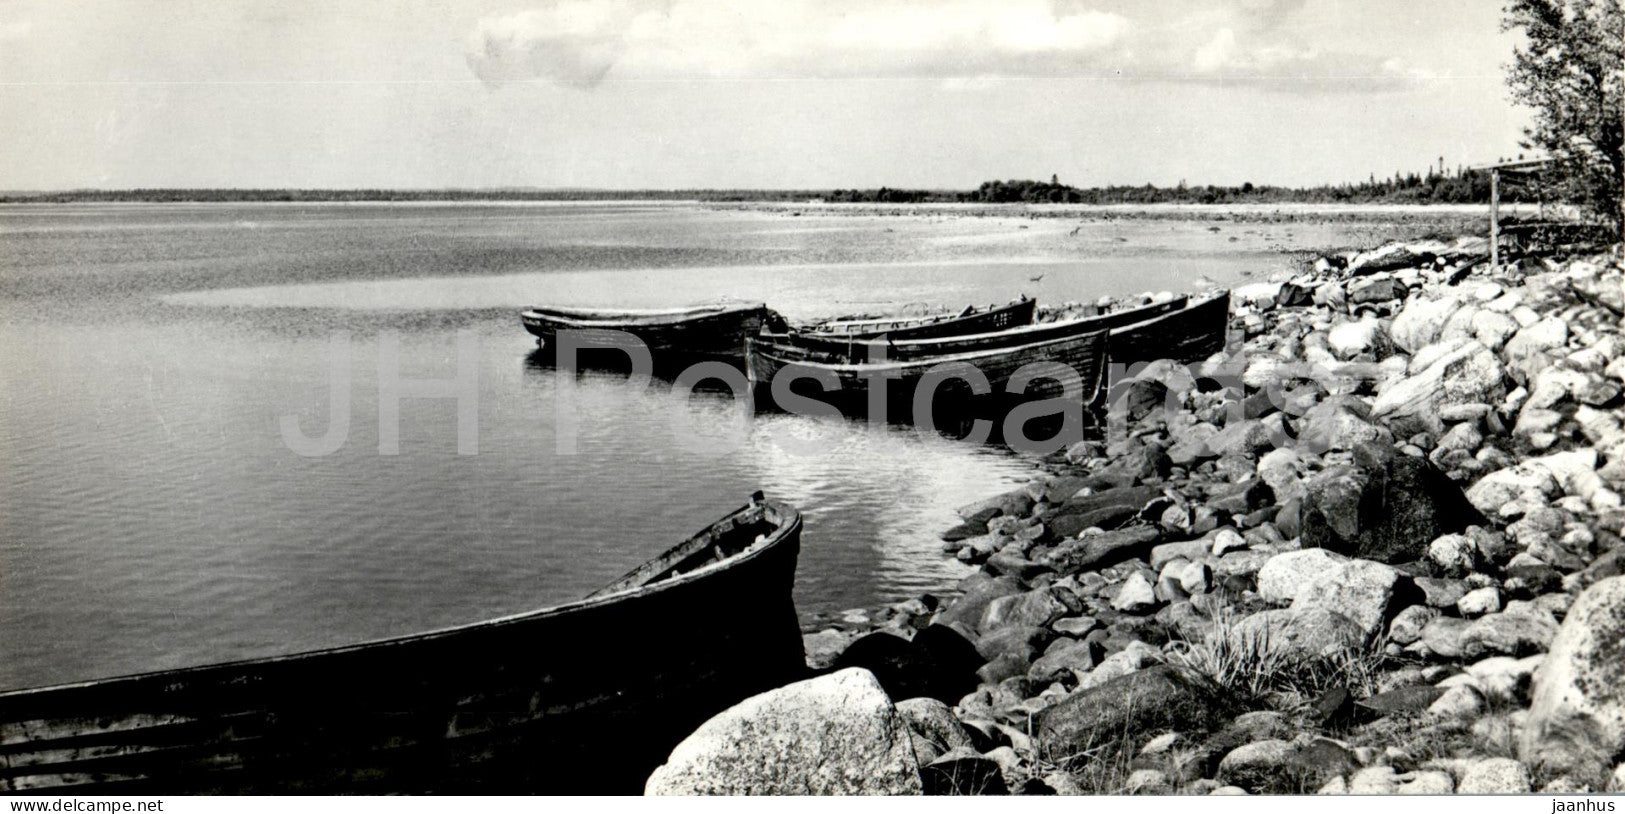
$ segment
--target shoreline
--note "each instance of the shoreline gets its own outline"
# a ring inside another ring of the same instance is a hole
[[[1625,711],[1616,658],[1600,655],[1625,633],[1625,329],[1625,266],[1618,247],[1554,260],[1531,256],[1489,269],[1482,237],[1413,242],[1318,257],[1301,271],[1237,291],[1231,325],[1246,336],[1242,350],[1189,369],[1166,365],[1122,391],[1117,433],[1038,462],[1030,484],[960,509],[961,525],[943,531],[943,552],[978,568],[951,593],[802,620],[813,685],[865,672],[906,722],[920,778],[959,793],[1564,793],[1618,790],[1625,782],[1610,729],[1577,736],[1568,722]],[[1216,391],[1203,377],[1244,387]],[[1263,388],[1290,383],[1267,399]]]

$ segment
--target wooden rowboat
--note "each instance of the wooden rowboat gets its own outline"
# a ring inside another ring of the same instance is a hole
[[[806,669],[791,592],[803,521],[795,510],[756,495],[748,505],[582,601],[465,626],[300,654],[0,693],[0,793],[105,794],[480,792],[639,793],[648,774],[703,720],[748,696],[798,678]]]
[[[804,330],[808,333],[836,335],[841,337],[862,339],[886,335],[894,339],[917,339],[987,333],[1032,323],[1036,315],[1036,300],[1024,297],[1009,304],[982,308],[970,307],[958,312],[947,312],[915,317],[889,317],[835,320],[816,324]]]
[[[1135,324],[1183,309],[1188,301],[1183,296],[1166,301],[1073,320],[1026,325],[995,332],[956,336],[910,339],[898,339],[893,335],[864,339],[854,337],[802,332],[762,333],[755,340],[758,345],[774,345],[776,355],[801,361],[854,363],[915,360],[988,350],[1009,348],[1112,329]]]
[[[1230,294],[1226,291],[1191,303],[1183,309],[1141,322],[1113,329],[1110,334],[1109,352],[1113,368],[1164,359],[1184,364],[1199,362],[1224,349],[1227,339],[1230,311]]]
[[[961,373],[985,379],[993,395],[1007,396],[1012,377],[1024,366],[1034,363],[1058,363],[1059,377],[1035,379],[1020,396],[1027,399],[1052,398],[1069,392],[1078,394],[1084,404],[1092,403],[1100,392],[1106,359],[1107,331],[1099,331],[1079,336],[1065,336],[1009,347],[996,347],[882,362],[821,361],[804,358],[801,350],[760,337],[747,340],[749,377],[758,394],[771,393],[775,379],[783,376],[801,380],[810,387],[791,387],[791,391],[834,403],[863,404],[871,382],[883,382],[909,399],[921,384],[931,384],[937,397],[951,403],[970,400],[973,396]],[[815,379],[833,385],[822,389]],[[893,405],[909,410],[910,404]]]
[[[717,358],[743,362],[743,338],[755,334],[766,324],[780,324],[782,320],[762,303],[742,303],[655,310],[536,307],[521,312],[521,323],[544,347],[554,345],[559,331],[621,331],[635,336],[643,342],[657,361],[674,357]]]

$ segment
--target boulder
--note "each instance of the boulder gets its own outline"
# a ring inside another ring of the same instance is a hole
[[[971,747],[972,740],[946,703],[931,698],[914,698],[896,703],[895,708],[907,725],[917,759],[924,763],[929,763],[942,755],[959,748]]]
[[[1370,408],[1355,397],[1338,397],[1321,402],[1305,412],[1298,424],[1298,447],[1305,452],[1317,454],[1337,450],[1350,450],[1360,443],[1392,443],[1393,437],[1389,431],[1370,422]]]
[[[1040,558],[1040,562],[1064,573],[1088,570],[1143,556],[1148,553],[1159,537],[1158,530],[1149,526],[1134,526],[1057,544],[1050,552]]]
[[[1380,272],[1431,266],[1437,256],[1436,252],[1445,248],[1442,244],[1418,244],[1390,243],[1377,248],[1359,253],[1350,260],[1347,267],[1348,274],[1355,276],[1368,275]]]
[[[922,793],[922,783],[907,725],[872,674],[860,669],[850,669],[789,685],[745,700],[712,718],[675,747],[665,764],[655,770],[645,786],[646,795],[901,795]]]
[[[1385,622],[1400,576],[1392,567],[1366,560],[1355,560],[1338,564],[1316,576],[1298,592],[1291,607],[1299,613],[1314,610],[1323,610],[1346,617],[1360,626],[1368,639],[1377,635],[1386,628]]]
[[[1558,316],[1550,316],[1522,328],[1507,341],[1502,351],[1506,357],[1513,376],[1523,383],[1528,383],[1545,365],[1547,355],[1564,348],[1568,338],[1568,324]]]
[[[983,523],[996,516],[1006,516],[1025,517],[1030,513],[1035,502],[1034,498],[1022,488],[962,507],[956,511],[963,520]]]
[[[1505,505],[1516,502],[1537,501],[1542,502],[1559,492],[1560,486],[1548,470],[1524,462],[1513,466],[1494,471],[1480,479],[1466,490],[1465,497],[1480,512],[1493,516]]]
[[[958,624],[971,631],[976,630],[988,606],[997,598],[1020,593],[1023,588],[1015,578],[1007,576],[995,577],[980,570],[960,582],[958,588],[960,595],[945,609],[938,614],[936,621],[943,624]]]
[[[861,668],[871,673],[890,697],[898,699],[931,698],[944,702],[951,702],[963,696],[976,666],[946,664],[929,646],[883,631],[868,634],[852,643],[832,664],[835,669]]]
[[[1246,744],[1230,751],[1219,763],[1217,779],[1221,782],[1240,787],[1254,793],[1291,793],[1299,791],[1298,782],[1299,771],[1293,759],[1296,750],[1289,741],[1274,739],[1267,739]]]
[[[1386,339],[1386,334],[1381,323],[1372,317],[1358,321],[1339,324],[1327,333],[1327,345],[1335,357],[1342,360],[1349,360],[1364,354],[1375,354],[1383,350]]]
[[[1408,353],[1414,353],[1438,340],[1447,321],[1462,305],[1460,301],[1450,298],[1435,300],[1417,298],[1410,301],[1395,317],[1389,327],[1389,335],[1395,345]]]
[[[1625,750],[1625,575],[1604,579],[1587,588],[1570,608],[1540,668],[1534,673],[1529,716],[1519,745],[1523,758],[1549,774],[1571,774],[1590,779],[1612,768],[1611,757]]]
[[[1037,715],[1035,733],[1043,751],[1056,759],[1076,755],[1128,734],[1170,729],[1189,733],[1217,729],[1241,711],[1237,702],[1220,687],[1205,677],[1185,668],[1162,664],[1112,679],[1075,693]]]
[[[1471,403],[1492,403],[1501,399],[1505,392],[1505,373],[1496,354],[1476,341],[1464,341],[1449,350],[1441,352],[1437,359],[1420,371],[1382,387],[1372,407],[1372,418],[1385,422],[1401,438],[1424,431],[1436,437],[1443,433],[1444,427],[1440,414],[1444,408]]]
[[[1477,659],[1485,656],[1500,655],[1519,657],[1546,651],[1559,630],[1558,623],[1547,613],[1530,608],[1510,608],[1504,611],[1485,615],[1469,623],[1461,632],[1461,655],[1468,659]]]
[[[1289,603],[1296,598],[1301,590],[1317,577],[1346,562],[1347,558],[1321,548],[1314,548],[1276,554],[1267,561],[1257,574],[1257,587],[1260,598],[1268,602],[1279,604]]]
[[[1519,762],[1510,758],[1484,758],[1469,763],[1464,767],[1456,792],[1460,794],[1528,794],[1532,788],[1528,770]]]
[[[1427,625],[1440,616],[1440,610],[1421,604],[1409,606],[1398,613],[1389,624],[1388,641],[1402,646],[1409,645],[1421,639],[1423,631]]]
[[[857,634],[832,628],[815,633],[803,635],[803,642],[805,658],[808,667],[814,670],[822,670],[831,666],[838,657],[857,638]]]
[[[1307,495],[1303,505],[1300,535],[1303,546],[1325,548],[1352,556],[1387,563],[1408,562],[1425,557],[1427,543],[1446,533],[1458,532],[1483,520],[1456,484],[1425,459],[1393,453],[1391,448],[1363,444],[1357,451],[1356,464],[1330,467],[1306,481]]]
[[[1158,490],[1153,487],[1123,487],[1104,490],[1093,494],[1074,496],[1061,505],[1046,521],[1052,535],[1063,538],[1070,537],[1087,528],[1096,527],[1108,529],[1116,527],[1137,515],[1147,502],[1157,496]]]
[[[923,766],[920,771],[920,775],[924,794],[936,796],[1000,796],[1009,794],[1000,763],[969,748],[960,748],[943,755]]]
[[[1348,302],[1353,305],[1384,303],[1404,298],[1407,293],[1407,287],[1400,281],[1392,277],[1379,277],[1362,280],[1357,280],[1350,283],[1347,288]]]
[[[1447,534],[1439,537],[1429,544],[1426,557],[1436,573],[1448,577],[1461,577],[1471,573],[1475,566],[1478,553],[1477,544],[1465,534]]]
[[[1046,626],[1070,612],[1069,607],[1058,598],[1055,591],[1046,587],[1000,597],[988,603],[978,624],[978,629],[984,632],[991,632],[1006,626],[1039,627]]]
[[[1114,609],[1127,613],[1145,613],[1155,609],[1158,604],[1153,584],[1140,572],[1135,572],[1123,583],[1112,600],[1111,605]]]
[[[1259,478],[1268,485],[1275,498],[1282,500],[1303,495],[1302,478],[1307,466],[1301,455],[1295,449],[1284,447],[1270,451],[1261,457],[1256,469]]]
[[[1297,658],[1325,657],[1361,648],[1367,637],[1366,631],[1357,623],[1345,616],[1319,607],[1300,609],[1289,608],[1261,611],[1246,617],[1234,625],[1228,635],[1232,636],[1238,649],[1267,642],[1270,648],[1279,649]]]
[[[1101,646],[1096,642],[1065,638],[1057,640],[1049,646],[1041,657],[1032,663],[1028,673],[1029,678],[1044,684],[1056,681],[1070,682],[1094,669],[1102,660]]]

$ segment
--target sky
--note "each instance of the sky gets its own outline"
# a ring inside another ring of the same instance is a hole
[[[546,187],[634,189],[890,187],[964,189],[993,178],[1050,178],[1080,186],[1151,183],[1312,185],[1424,170],[1442,157],[1451,168],[1514,155],[1527,112],[1512,105],[1501,78],[1516,36],[1499,31],[1499,0],[346,0],[0,0],[0,189],[180,187],[420,188]]]

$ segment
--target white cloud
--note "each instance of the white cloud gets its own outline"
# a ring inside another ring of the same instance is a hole
[[[605,79],[936,78],[956,86],[998,78],[1027,77],[1110,76],[1143,81],[1251,83],[1284,89],[1308,85],[1319,91],[1386,87],[1411,75],[1393,55],[1352,54],[1300,12],[1306,0],[1238,0],[1192,3],[1187,7],[1106,0],[776,0],[556,0],[531,10],[482,20],[471,38],[468,61],[477,76],[490,83],[540,79],[589,89]]]

